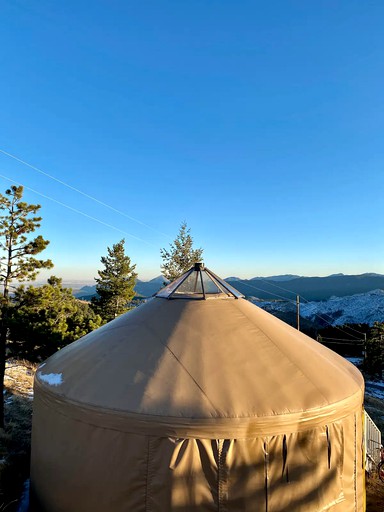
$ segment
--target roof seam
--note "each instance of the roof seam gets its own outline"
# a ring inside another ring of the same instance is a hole
[[[309,376],[289,357],[287,353],[282,350],[264,330],[259,327],[261,326],[257,326],[257,330],[258,328],[264,335],[276,348],[282,355],[286,357],[295,368],[297,368],[302,375],[307,378],[308,381],[313,385],[314,389],[315,389],[320,392],[327,404],[329,404],[329,400],[327,398],[323,393],[315,384]],[[255,325],[244,312],[237,308],[240,314],[242,314],[250,324],[254,326]]]
[[[163,342],[156,332],[153,331],[148,325],[144,324],[143,324],[145,328],[149,330],[154,336],[156,340],[157,341],[170,353],[183,369],[187,374],[196,386],[214,409],[217,413],[219,409],[215,406],[206,393],[196,380],[192,375],[187,369],[181,361],[176,355],[168,346],[168,345]]]

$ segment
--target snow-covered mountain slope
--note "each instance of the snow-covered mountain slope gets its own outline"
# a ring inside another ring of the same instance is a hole
[[[328,322],[335,326],[350,323],[367,323],[371,325],[376,321],[384,322],[384,290],[376,290],[366,293],[343,297],[332,297],[328,300],[322,301],[301,302],[300,307],[300,316],[311,321],[316,321],[320,316],[325,318]],[[287,313],[296,313],[296,301],[263,301],[255,298],[251,298],[252,302],[272,313],[276,311]]]

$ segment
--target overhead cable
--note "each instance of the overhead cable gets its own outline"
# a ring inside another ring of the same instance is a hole
[[[285,301],[296,305],[296,301],[287,298],[277,294],[261,289],[249,284],[242,281],[242,283],[249,287],[262,292],[282,299]],[[342,329],[338,326],[335,326],[325,318],[317,313],[313,313],[314,315],[315,316],[324,321],[325,323],[334,328],[337,329],[348,336],[350,336],[356,339],[360,339]],[[362,335],[362,333],[352,328],[350,329],[354,331],[361,335]],[[307,301],[308,303],[311,301]]]
[[[9,157],[23,164],[45,176],[70,189],[107,208],[143,226],[168,238],[170,236],[166,234],[139,220],[125,213],[85,192],[63,181],[48,173],[18,157],[0,148],[0,152]]]
[[[99,219],[79,210],[53,198],[35,190],[29,187],[17,182],[9,177],[0,174],[0,178],[2,178],[12,183],[23,186],[26,189],[38,195],[58,204],[72,211],[85,217],[101,224],[105,226],[120,232],[132,238],[142,242],[153,247],[156,247],[149,242],[126,231],[119,228],[111,224],[105,222]]]
[[[310,301],[300,294],[298,293],[283,287],[275,284],[275,282],[272,282],[268,280],[261,278],[257,279],[269,285],[277,288],[292,294],[296,296],[299,296],[305,303],[309,303],[312,301]],[[362,333],[351,327],[347,326],[344,328],[357,333],[360,334]],[[321,318],[325,321],[325,319],[324,319],[317,314],[315,315]],[[283,296],[277,295],[275,296],[279,297]],[[330,323],[328,322],[330,326],[331,324]],[[261,290],[259,291],[263,291],[265,290]]]

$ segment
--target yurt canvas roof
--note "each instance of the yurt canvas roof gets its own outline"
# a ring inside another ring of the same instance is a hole
[[[354,405],[362,402],[363,382],[360,372],[349,362],[305,335],[244,299],[238,292],[208,270],[197,265],[176,282],[168,286],[144,304],[111,322],[58,352],[38,369],[36,385],[46,398],[71,411],[71,415],[92,419],[100,425],[113,426],[133,432],[154,432],[161,435],[199,436],[209,438],[251,437],[259,433],[278,434],[290,429],[302,430],[342,418]]]

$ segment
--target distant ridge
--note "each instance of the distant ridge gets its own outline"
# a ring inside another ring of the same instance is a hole
[[[342,326],[346,324],[368,324],[372,326],[375,321],[384,322],[384,290],[375,290],[366,293],[353,295],[344,297],[332,297],[328,300],[303,302],[301,303],[300,312],[302,328],[320,328],[329,325],[338,326]],[[253,303],[294,326],[296,326],[296,319],[297,311],[295,301],[282,301],[264,300],[252,299]]]
[[[138,278],[134,290],[135,288],[136,296],[141,297],[149,297],[151,296],[164,286],[165,280],[163,276],[158,276],[149,281],[142,281]],[[92,286],[84,286],[79,290],[74,293],[74,296],[80,299],[85,300],[90,300],[92,296],[96,295],[96,285]]]
[[[141,281],[137,281],[135,288],[136,294],[143,297],[149,297],[161,289],[164,285],[165,280],[163,276],[160,275],[147,282]]]
[[[341,297],[369,292],[375,290],[384,290],[384,275],[378,274],[367,273],[359,275],[336,275],[324,277],[296,277],[282,282],[275,279],[262,278],[246,280],[228,281],[228,282],[246,296],[250,296],[270,300],[283,298],[292,300],[296,294],[303,296],[305,299],[315,301],[326,300],[333,296]]]
[[[255,297],[268,300],[281,299],[294,299],[297,293],[308,300],[315,301],[326,300],[333,296],[342,297],[369,292],[375,290],[384,290],[384,274],[366,273],[359,275],[352,275],[336,274],[325,277],[303,277],[289,274],[265,277],[256,277],[248,280],[235,277],[226,278],[227,282],[237,289],[247,297]],[[149,281],[138,280],[135,287],[136,295],[142,297],[150,297],[165,285],[163,276],[158,276]],[[73,294],[77,297],[88,301],[96,292],[96,286],[84,286]]]
[[[272,276],[264,277],[255,277],[250,279],[250,281],[255,280],[267,280],[281,282],[290,281],[290,280],[299,278],[302,276],[289,274],[285,274],[283,275]]]

